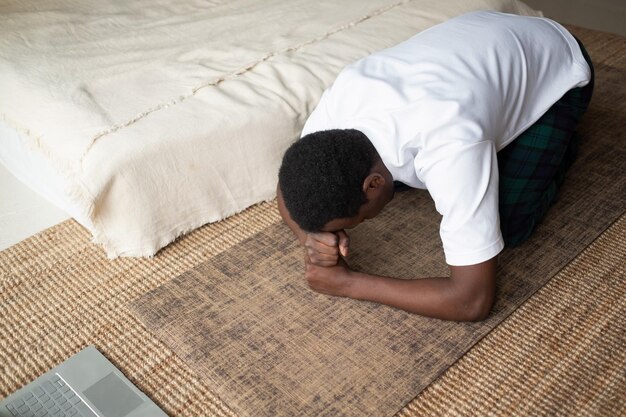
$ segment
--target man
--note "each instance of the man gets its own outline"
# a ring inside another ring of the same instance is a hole
[[[494,301],[497,254],[507,245],[523,243],[548,209],[576,153],[575,126],[589,104],[593,83],[592,64],[579,42],[558,23],[545,19],[482,11],[460,16],[429,29],[396,46],[371,55],[346,67],[322,98],[305,125],[302,138],[286,151],[279,174],[278,199],[280,214],[305,248],[306,279],[313,290],[327,294],[377,302],[427,316],[453,320],[480,320],[486,318]],[[403,280],[352,271],[343,258],[348,255],[349,239],[345,230],[377,215],[394,196],[394,181],[429,191],[441,216],[440,234],[450,277]]]

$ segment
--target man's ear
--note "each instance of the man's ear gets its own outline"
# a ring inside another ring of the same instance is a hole
[[[382,191],[386,181],[382,174],[376,173],[371,173],[364,179],[363,184],[363,192],[369,197],[378,195]]]

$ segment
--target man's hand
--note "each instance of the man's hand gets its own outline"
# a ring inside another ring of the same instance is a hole
[[[334,232],[307,233],[304,244],[306,256],[309,263],[316,266],[325,267],[331,267],[337,265],[340,261],[342,256],[344,257],[348,255],[349,241],[349,237],[344,230]]]
[[[279,183],[277,187],[277,201],[279,212],[285,222],[297,237],[299,242],[305,249],[305,254],[309,257],[312,264],[325,267],[337,265],[341,256],[348,256],[349,238],[347,234],[344,230],[332,232],[308,233],[301,229],[295,221],[291,217],[284,203]]]
[[[351,275],[351,271],[344,259],[340,257],[337,264],[329,267],[314,265],[305,253],[305,277],[310,288],[315,291],[322,294],[345,297],[349,296],[348,291],[353,281]]]

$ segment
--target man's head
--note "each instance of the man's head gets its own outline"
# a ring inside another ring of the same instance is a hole
[[[279,183],[285,205],[292,219],[306,232],[333,231],[356,226],[360,221],[376,216],[393,196],[393,179],[381,160],[375,148],[364,134],[357,130],[328,130],[309,134],[294,143],[285,153],[279,173]]]

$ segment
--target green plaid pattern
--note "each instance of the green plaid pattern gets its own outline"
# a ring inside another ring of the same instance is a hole
[[[592,95],[594,80],[594,73],[591,60],[582,44],[578,41],[582,52],[591,69],[591,80],[588,85],[570,90],[545,113],[540,119],[511,143],[498,153],[499,179],[499,206],[501,231],[506,245],[515,246],[526,240],[543,217],[554,200],[563,181],[567,170],[574,161],[578,147],[578,137],[574,131],[576,124],[586,110]]]

